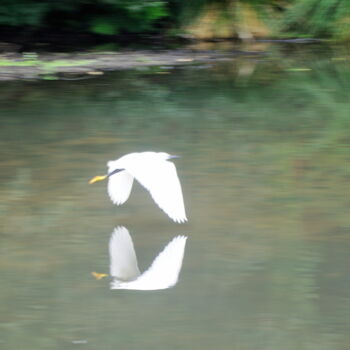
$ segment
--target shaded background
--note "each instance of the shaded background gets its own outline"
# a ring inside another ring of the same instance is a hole
[[[137,37],[138,41],[147,38],[154,42],[160,38],[231,39],[250,40],[254,38],[323,38],[339,40],[350,40],[350,3],[346,0],[171,0],[63,0],[59,1],[41,0],[3,0],[0,9],[0,50],[24,50],[33,49],[33,43],[36,50],[45,49],[47,43],[62,43],[80,47],[84,44],[102,41],[115,41],[130,44]],[[15,42],[19,47],[8,45]]]

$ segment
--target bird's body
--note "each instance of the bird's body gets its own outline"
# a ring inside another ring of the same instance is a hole
[[[138,153],[132,153],[125,155],[118,159],[107,163],[108,170],[108,174],[104,176],[98,176],[92,179],[90,183],[98,181],[108,177],[108,193],[113,203],[117,205],[121,205],[129,198],[134,179],[136,179],[141,185],[147,189],[158,206],[173,220],[180,223],[187,221],[184,204],[181,186],[174,163],[167,161],[176,157],[163,152],[142,152]]]
[[[110,264],[110,274],[113,278],[111,285],[111,289],[155,290],[166,289],[172,287],[177,283],[182,264],[187,237],[183,236],[178,236],[168,243],[161,253],[155,258],[148,270],[141,274],[138,267],[137,259],[132,240],[128,231],[125,227],[121,226],[115,229],[112,234],[109,242]]]

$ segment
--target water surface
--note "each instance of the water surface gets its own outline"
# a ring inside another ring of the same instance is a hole
[[[0,341],[1,349],[186,349],[348,349],[350,308],[349,275],[350,222],[348,210],[350,203],[350,136],[350,64],[346,49],[305,46],[280,47],[270,45],[264,56],[241,57],[204,66],[158,67],[140,71],[118,72],[88,80],[35,82],[8,82],[0,84],[0,214],[1,218],[0,245]],[[127,203],[120,207],[113,206],[107,196],[105,183],[87,184],[92,176],[105,173],[105,162],[131,152],[144,150],[164,151],[182,156],[176,163],[183,187],[189,222],[182,225],[171,222],[140,186],[136,185]],[[177,234],[189,235],[180,282],[173,289],[150,292],[109,290],[109,279],[94,280],[90,272],[109,273],[108,240],[113,228],[118,225],[127,226],[133,238],[141,270],[146,269],[160,249]]]

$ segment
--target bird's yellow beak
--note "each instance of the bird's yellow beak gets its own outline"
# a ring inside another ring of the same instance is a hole
[[[101,280],[103,278],[108,276],[108,274],[103,273],[91,272],[91,275],[97,279],[95,280]]]
[[[101,181],[107,178],[107,175],[102,175],[104,176],[96,176],[92,178],[89,182],[89,184],[92,184],[96,182]]]

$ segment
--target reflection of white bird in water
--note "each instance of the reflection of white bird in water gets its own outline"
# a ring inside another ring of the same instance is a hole
[[[181,187],[174,164],[167,160],[178,157],[162,152],[143,152],[139,153],[130,153],[114,161],[107,162],[108,170],[108,174],[101,176],[96,176],[90,180],[90,184],[104,179],[108,178],[108,192],[111,199],[114,204],[121,205],[129,198],[134,178],[149,191],[156,204],[172,219],[176,222],[180,223],[187,221]]]
[[[121,226],[115,229],[112,234],[109,242],[110,264],[110,274],[113,278],[111,285],[111,289],[155,290],[170,288],[177,283],[182,264],[187,236],[178,236],[168,243],[161,253],[155,258],[148,270],[141,274],[139,270],[136,256],[132,239],[128,231],[125,227]]]

